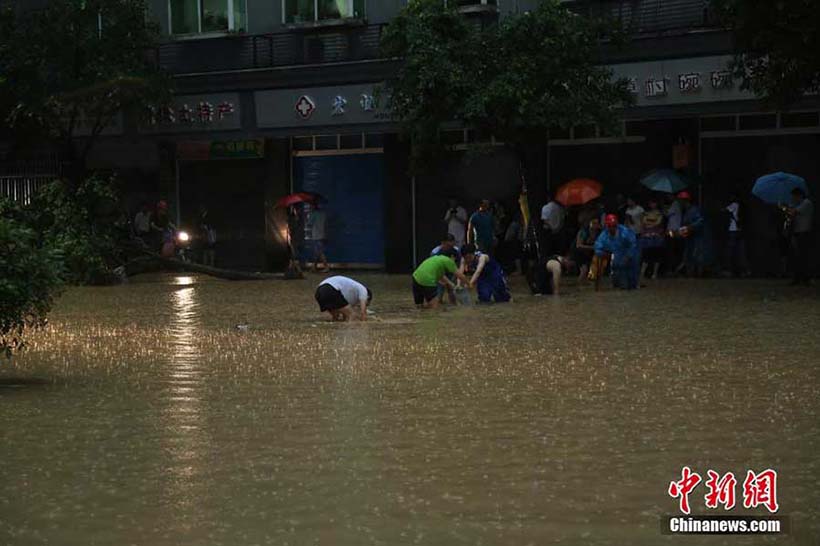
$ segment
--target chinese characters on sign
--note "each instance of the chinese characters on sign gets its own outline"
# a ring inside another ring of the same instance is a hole
[[[302,119],[309,119],[318,108],[315,102],[310,96],[302,95],[297,101],[295,107],[296,111]],[[344,116],[347,112],[348,101],[346,97],[342,95],[335,95],[330,104],[330,109],[331,115],[335,117]],[[373,112],[377,110],[378,105],[377,101],[373,95],[364,93],[360,95],[359,106],[363,112]]]
[[[177,106],[168,106],[161,108],[149,107],[149,124],[153,126],[160,125],[167,125],[196,124],[208,125],[216,121],[222,121],[235,113],[234,103],[226,101],[214,105],[207,101],[200,101],[193,109],[187,102]]]
[[[626,80],[627,90],[630,94],[637,95],[639,92],[639,90],[637,78],[631,77]]]
[[[764,507],[771,513],[775,513],[780,509],[777,500],[777,472],[771,469],[767,469],[759,473],[749,470],[742,485],[743,507],[747,509],[752,509],[760,506]],[[708,492],[704,495],[705,507],[711,509],[716,509],[722,505],[725,510],[731,510],[736,505],[736,492],[737,480],[732,472],[721,475],[710,468],[707,472],[708,479],[704,482]],[[686,466],[682,468],[680,480],[669,482],[668,493],[671,497],[679,500],[679,510],[684,514],[691,514],[689,496],[703,480],[699,474],[692,471],[690,467]]]
[[[332,115],[337,116],[344,115],[347,104],[347,100],[341,95],[338,95],[334,97],[332,105]]]
[[[700,73],[690,73],[688,74],[682,74],[678,76],[679,86],[679,91],[682,93],[693,93],[701,91],[701,77]]]
[[[712,88],[717,90],[726,89],[730,89],[734,87],[734,83],[731,71],[721,70],[723,71],[713,71],[711,74],[711,82]]]
[[[667,95],[668,91],[668,82],[666,78],[658,78],[660,79],[648,78],[645,83],[645,97],[662,97]]]
[[[360,103],[361,109],[365,112],[371,112],[375,111],[377,107],[377,103],[375,97],[370,94],[362,94],[360,98]]]

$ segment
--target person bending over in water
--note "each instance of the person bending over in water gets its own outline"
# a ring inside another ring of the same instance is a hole
[[[462,248],[462,265],[461,270],[472,274],[468,286],[477,288],[478,300],[483,303],[489,303],[493,301],[497,303],[509,302],[511,298],[502,266],[488,255],[476,250],[475,245],[469,244]]]
[[[332,321],[347,321],[351,319],[355,310],[361,321],[366,321],[368,305],[372,302],[372,293],[366,286],[352,279],[342,276],[332,276],[321,282],[316,291],[315,298],[320,307],[320,311],[329,313]]]
[[[564,273],[568,273],[573,268],[574,264],[571,259],[560,255],[556,255],[549,258],[546,264],[548,288],[547,294],[558,296],[560,292],[561,279]]]
[[[449,289],[454,289],[453,283],[447,278],[447,274],[452,274],[465,285],[470,283],[463,273],[457,266],[454,258],[446,255],[435,255],[424,260],[413,273],[412,290],[415,304],[420,308],[436,308],[439,302],[438,295],[438,285],[443,285]]]
[[[608,255],[612,256],[611,262],[613,287],[632,290],[638,288],[639,281],[641,256],[635,233],[627,227],[619,223],[617,215],[609,214],[605,218],[605,229],[598,237],[594,246],[595,254],[599,259]]]

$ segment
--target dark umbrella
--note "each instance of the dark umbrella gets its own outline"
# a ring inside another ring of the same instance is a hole
[[[674,170],[670,169],[656,169],[646,174],[640,181],[642,185],[653,191],[658,192],[674,194],[690,186],[690,182],[685,176]]]

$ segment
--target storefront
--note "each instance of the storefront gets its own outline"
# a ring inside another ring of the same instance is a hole
[[[377,129],[388,120],[380,105],[373,85],[347,85],[349,86],[260,91],[254,94],[259,131],[273,130],[290,134],[290,167],[292,191],[314,192],[322,196],[326,219],[326,255],[333,267],[366,268],[384,269],[386,249],[387,172],[384,151],[384,136]]]
[[[725,234],[725,217],[721,212],[731,191],[737,191],[747,204],[746,238],[749,256],[755,274],[775,274],[779,258],[776,224],[782,220],[772,208],[751,197],[751,188],[758,177],[774,171],[792,172],[805,178],[816,195],[820,167],[816,159],[820,149],[820,105],[816,97],[808,97],[791,112],[771,112],[748,92],[741,89],[740,84],[727,69],[731,57],[723,55],[612,65],[615,75],[629,79],[635,98],[635,106],[629,110],[619,131],[607,134],[595,127],[577,127],[561,135],[551,135],[549,150],[549,181],[554,187],[574,177],[591,177],[602,181],[609,195],[640,192],[640,176],[653,168],[676,168],[688,171],[697,182],[696,194],[710,220],[713,234],[719,249]]]

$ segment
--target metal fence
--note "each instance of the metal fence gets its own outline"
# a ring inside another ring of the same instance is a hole
[[[28,161],[0,162],[0,199],[8,199],[26,205],[30,204],[37,191],[43,186],[54,180],[58,177],[59,167],[57,161],[47,160],[41,161]]]
[[[259,35],[239,35],[207,39],[175,40],[161,45],[155,50],[156,62],[169,73],[199,73],[329,63],[375,59],[379,58],[382,24],[353,27],[332,27],[325,29],[299,30]]]

